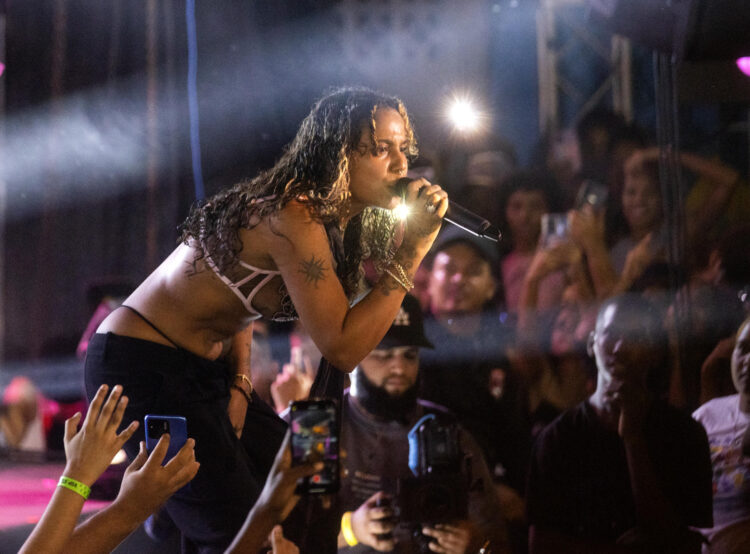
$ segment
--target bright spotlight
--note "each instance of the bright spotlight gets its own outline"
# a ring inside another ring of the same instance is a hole
[[[453,102],[449,109],[448,115],[455,128],[462,132],[470,132],[474,131],[478,128],[480,117],[479,113],[470,100],[457,98]]]
[[[750,77],[750,56],[745,57],[737,58],[736,63],[738,67],[745,75]]]
[[[392,211],[394,216],[399,220],[403,221],[407,219],[410,211],[408,206],[402,202],[395,207]]]

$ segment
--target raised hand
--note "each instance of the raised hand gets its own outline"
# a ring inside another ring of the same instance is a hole
[[[311,462],[292,466],[291,450],[289,445],[290,441],[290,434],[288,430],[286,435],[266,480],[264,487],[256,504],[258,508],[269,512],[280,522],[284,520],[299,499],[299,496],[294,494],[297,482],[301,478],[312,475],[322,470],[324,466],[322,462]]]
[[[77,428],[82,416],[79,411],[65,422],[64,446],[66,457],[66,465],[63,475],[91,486],[108,467],[115,455],[138,428],[139,423],[134,421],[118,435],[117,430],[121,422],[129,399],[122,395],[122,386],[115,385],[105,402],[108,386],[103,384],[96,392],[80,430]]]
[[[280,412],[287,408],[290,401],[302,400],[308,397],[311,388],[314,380],[314,372],[310,361],[307,356],[302,357],[301,350],[297,347],[292,347],[292,363],[284,364],[282,371],[276,378],[271,385],[271,395],[274,401],[274,406],[277,412]]]
[[[139,453],[125,471],[120,490],[114,503],[126,516],[130,521],[141,522],[158,509],[169,497],[195,477],[200,465],[195,459],[194,447],[195,441],[190,437],[175,456],[165,465],[161,465],[167,452],[170,436],[164,433],[149,456],[146,450],[145,443],[141,441]]]

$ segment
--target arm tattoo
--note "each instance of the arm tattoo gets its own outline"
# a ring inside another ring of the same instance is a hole
[[[298,271],[303,274],[307,283],[312,283],[317,289],[318,282],[325,279],[325,273],[326,268],[322,259],[316,259],[315,255],[312,255],[309,261],[304,261],[300,262],[300,267]]]
[[[381,291],[384,296],[388,296],[391,291],[399,289],[402,286],[399,284],[391,277],[387,273],[383,273],[381,277],[377,283]]]

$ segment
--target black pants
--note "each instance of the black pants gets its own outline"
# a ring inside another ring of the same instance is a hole
[[[201,466],[194,480],[179,491],[166,504],[167,511],[183,535],[183,551],[209,553],[223,551],[233,539],[259,495],[286,430],[286,424],[255,393],[247,411],[242,437],[238,439],[234,433],[226,410],[228,402],[232,373],[227,363],[204,359],[187,351],[139,339],[109,334],[95,334],[89,345],[85,365],[85,381],[87,394],[90,400],[101,384],[121,384],[129,400],[123,421],[123,427],[133,420],[141,421],[141,426],[125,447],[131,459],[137,454],[139,441],[144,440],[143,418],[146,414],[179,415],[187,419],[188,435],[196,440],[195,453]]]

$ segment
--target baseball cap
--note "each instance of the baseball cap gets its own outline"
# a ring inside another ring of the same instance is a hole
[[[402,346],[417,346],[421,347],[434,348],[433,344],[428,340],[424,333],[423,318],[421,308],[417,300],[414,296],[407,294],[404,299],[398,313],[388,331],[382,341],[378,344],[378,348],[390,348]]]
[[[440,252],[455,244],[465,244],[477,252],[477,254],[488,263],[493,270],[499,265],[499,251],[496,243],[485,238],[479,237],[460,228],[452,225],[446,225],[440,232],[431,249],[430,254],[433,257]]]

